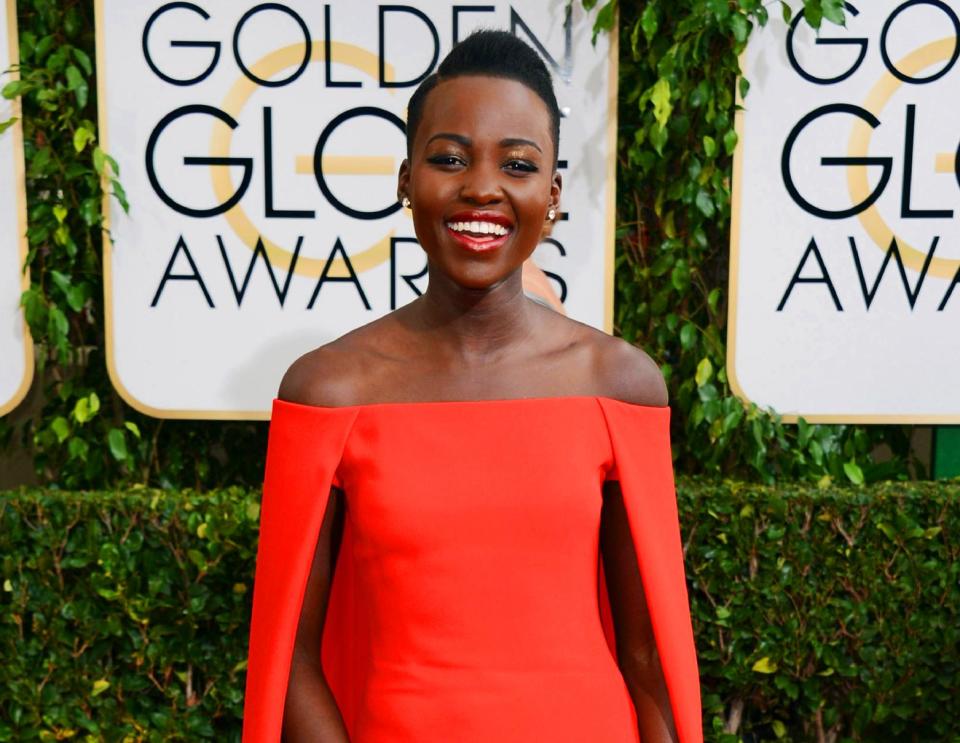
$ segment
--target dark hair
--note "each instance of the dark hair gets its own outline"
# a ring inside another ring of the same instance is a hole
[[[414,92],[408,104],[407,133],[407,149],[409,157],[414,139],[422,117],[424,105],[430,92],[439,83],[452,78],[471,75],[503,78],[520,82],[539,96],[546,105],[551,121],[555,163],[557,157],[561,114],[553,88],[551,76],[540,56],[527,44],[509,32],[496,30],[478,30],[456,45],[440,64],[436,72],[427,77]]]

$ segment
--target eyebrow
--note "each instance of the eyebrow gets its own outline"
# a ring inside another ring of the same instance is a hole
[[[541,147],[535,142],[531,140],[523,138],[508,138],[500,141],[500,146],[505,147],[513,147],[527,145],[534,147],[538,151],[542,153]]]
[[[428,145],[435,140],[442,139],[450,140],[459,144],[465,147],[469,147],[473,144],[471,139],[465,136],[458,134],[446,132],[441,132],[430,137],[426,144]],[[514,147],[524,145],[528,145],[533,147],[538,151],[542,153],[542,148],[535,142],[531,140],[523,138],[506,138],[499,141],[500,147]]]

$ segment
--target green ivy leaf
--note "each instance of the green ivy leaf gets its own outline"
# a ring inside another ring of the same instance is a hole
[[[0,122],[0,135],[1,135],[14,125],[19,119],[17,117],[13,117],[4,121]]]
[[[69,332],[69,321],[61,309],[55,306],[50,306],[48,315],[49,331],[54,341],[55,345],[60,345],[65,343]]]
[[[697,193],[695,201],[697,207],[705,217],[710,218],[714,215],[715,209],[713,201],[707,191],[701,188]]]
[[[14,80],[4,85],[0,93],[4,99],[14,99],[30,90],[31,86],[30,82],[26,80]]]
[[[706,0],[706,4],[710,9],[717,20],[722,20],[728,17],[730,13],[730,9],[728,0]]]
[[[819,29],[821,25],[823,16],[823,12],[821,4],[821,0],[804,0],[804,7],[803,11],[805,19],[810,26],[815,29]]]
[[[81,49],[74,47],[72,51],[74,58],[83,69],[84,73],[89,77],[93,75],[93,65],[90,56]]]
[[[864,475],[862,470],[857,463],[851,460],[843,463],[843,470],[849,480],[856,485],[862,485],[864,482]]]
[[[66,77],[69,90],[74,93],[77,101],[78,107],[82,109],[86,106],[89,91],[87,83],[79,69],[73,65],[69,65],[66,70]]]
[[[610,0],[599,10],[594,27],[594,41],[599,31],[609,31],[613,29],[616,17],[616,0]]]
[[[76,152],[79,153],[84,150],[88,143],[94,141],[95,137],[94,133],[86,127],[80,127],[74,132],[73,141],[73,145]]]
[[[735,40],[740,44],[745,43],[750,33],[751,25],[746,17],[738,13],[732,16],[730,20],[730,25],[734,35]]]
[[[738,135],[734,129],[730,129],[725,134],[723,139],[725,150],[727,155],[731,155],[734,153],[738,140]]]
[[[719,301],[722,293],[720,287],[714,287],[708,294],[707,302],[711,312],[717,313]]]
[[[108,432],[108,443],[109,449],[114,459],[120,462],[126,461],[129,455],[123,429],[113,428]]]
[[[112,194],[116,199],[125,213],[129,213],[130,207],[124,188],[116,178],[112,178],[110,182],[113,188]]]
[[[845,26],[844,0],[822,0],[822,13],[824,18],[837,25]]]
[[[897,537],[896,531],[893,527],[888,524],[884,522],[878,522],[876,525],[878,529],[880,529],[888,539],[895,542]]]
[[[784,23],[789,25],[792,19],[793,12],[791,7],[785,0],[781,0],[781,10],[782,16]]]
[[[101,205],[98,199],[92,198],[86,198],[80,204],[79,213],[85,224],[89,227],[93,227],[100,223],[101,219]]]
[[[58,443],[62,444],[70,435],[70,429],[69,424],[65,418],[61,416],[58,416],[51,422],[50,427],[56,436]]]
[[[698,364],[696,369],[695,380],[698,387],[701,387],[707,383],[711,378],[713,374],[713,367],[709,357],[703,357]]]
[[[94,168],[98,175],[103,175],[106,162],[106,156],[103,150],[98,146],[94,148],[92,160]]]
[[[755,662],[752,667],[752,671],[764,674],[771,674],[776,672],[778,668],[777,663],[766,656],[764,656]]]
[[[654,117],[662,130],[665,128],[669,120],[673,109],[671,101],[671,89],[670,82],[663,78],[659,78],[653,86],[651,90],[650,100],[654,109]]]
[[[87,422],[90,418],[89,405],[87,398],[81,398],[76,403],[73,412],[73,417],[78,423],[83,424]]]
[[[641,16],[640,23],[645,37],[648,43],[652,41],[657,32],[659,25],[657,14],[657,6],[653,3],[647,3]]]
[[[650,141],[656,151],[659,155],[663,155],[663,149],[668,140],[668,133],[666,128],[654,123],[649,130]]]

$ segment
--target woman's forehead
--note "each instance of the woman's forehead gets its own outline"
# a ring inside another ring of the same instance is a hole
[[[441,81],[430,92],[425,102],[421,122],[416,135],[417,141],[425,143],[437,132],[455,133],[473,139],[491,139],[498,141],[505,139],[528,139],[537,143],[545,151],[551,144],[551,119],[546,105],[534,91],[519,81],[491,76],[459,76]]]

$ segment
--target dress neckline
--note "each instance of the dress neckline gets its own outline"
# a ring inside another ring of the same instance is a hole
[[[609,402],[641,410],[656,411],[670,411],[670,406],[649,405],[624,401],[612,397],[599,395],[561,395],[557,396],[523,397],[519,398],[498,398],[482,400],[452,400],[376,402],[337,406],[323,406],[300,403],[274,398],[273,405],[327,412],[340,410],[347,411],[352,410],[431,407],[478,406],[508,406],[512,404],[523,404],[596,401],[594,402]]]

